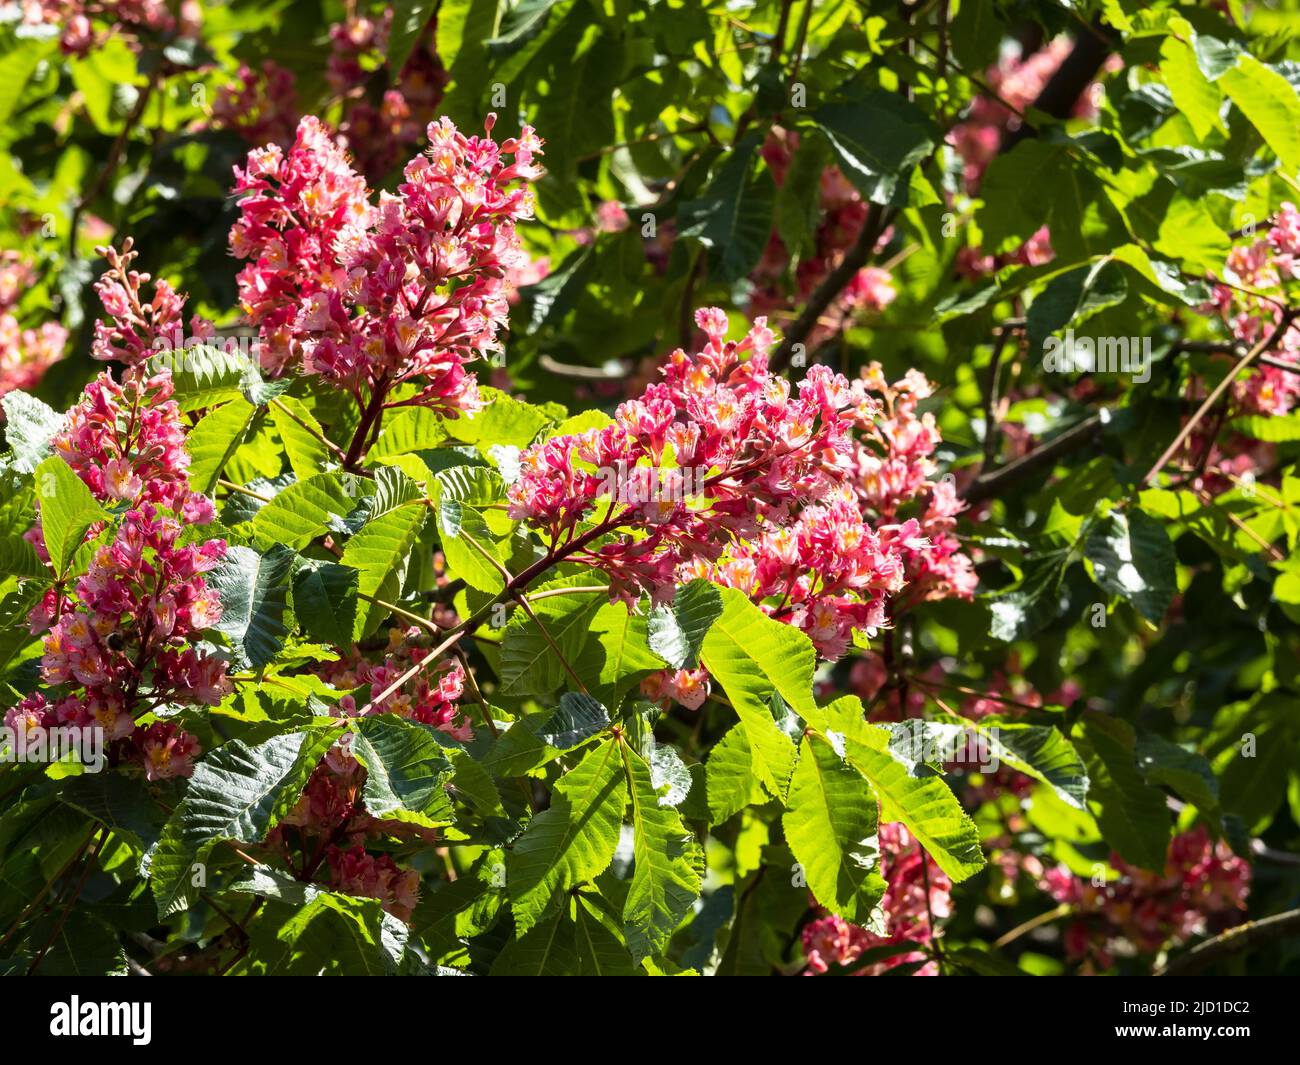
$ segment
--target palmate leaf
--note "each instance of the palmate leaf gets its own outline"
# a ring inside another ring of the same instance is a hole
[[[810,890],[822,906],[856,924],[866,924],[887,887],[880,874],[877,834],[877,800],[865,778],[836,752],[826,737],[817,734],[803,737],[783,821],[786,838],[797,861],[801,864]]]
[[[545,918],[522,937],[509,941],[493,965],[491,975],[537,976],[633,976],[635,966],[621,935],[588,899],[578,896],[565,906]]]
[[[1173,548],[1163,524],[1135,507],[1129,511],[1113,511],[1094,527],[1086,542],[1086,554],[1098,582],[1106,592],[1127,598],[1143,617],[1154,623],[1162,619],[1177,591],[1176,562]]]
[[[1064,802],[1078,810],[1084,810],[1088,786],[1088,777],[1083,762],[1067,737],[1055,727],[1003,721],[974,721],[953,716],[951,720],[936,721],[915,719],[888,726],[895,737],[890,742],[890,752],[905,762],[967,760],[967,770],[994,771],[998,764],[1004,764],[1051,787]]]
[[[301,481],[323,471],[330,461],[330,453],[323,440],[323,430],[311,412],[301,400],[289,395],[280,395],[271,405],[271,417],[279,434],[292,471]]]
[[[570,660],[576,672],[584,679],[593,695],[609,708],[616,709],[625,694],[636,687],[644,678],[662,669],[664,662],[650,648],[647,635],[647,619],[644,615],[631,613],[622,602],[602,602],[587,624],[588,638],[583,641],[578,655]]]
[[[256,409],[242,397],[237,396],[221,406],[209,411],[188,434],[185,444],[192,460],[187,474],[194,490],[204,494],[212,493],[226,466],[245,439],[247,431]]]
[[[276,544],[263,554],[245,546],[235,545],[228,547],[225,556],[207,576],[207,584],[219,595],[222,605],[222,615],[215,628],[230,640],[237,664],[244,668],[260,669],[270,663],[283,647],[288,630],[284,618],[288,603],[289,577],[296,554],[284,545]]]
[[[912,775],[918,770],[914,761],[900,759],[890,751],[890,732],[884,728],[864,722],[861,701],[849,695],[813,712],[814,723],[821,732],[843,734],[846,760],[866,777],[880,802],[880,821],[901,822],[955,883],[971,877],[985,865],[978,829],[942,778],[932,775]]]
[[[617,741],[610,739],[589,750],[582,760],[556,783],[550,807],[534,816],[506,859],[507,888],[512,904],[517,927],[522,935],[541,919],[556,894],[597,876],[611,863],[617,846],[627,795]]]
[[[1163,793],[1143,780],[1136,766],[1136,739],[1133,729],[1127,722],[1092,711],[1085,711],[1075,732],[1075,742],[1087,766],[1091,782],[1089,804],[1105,839],[1122,858],[1145,869],[1163,871],[1171,833],[1171,822]]]
[[[257,843],[297,801],[313,770],[338,736],[334,729],[289,732],[252,746],[234,739],[205,757],[196,767],[183,801],[176,807],[148,861],[151,886],[160,919],[185,908],[197,889],[194,880],[195,866],[206,861],[213,848],[223,840]]]
[[[252,520],[253,540],[259,547],[280,543],[297,550],[304,548],[315,538],[336,527],[357,507],[358,498],[349,491],[353,484],[334,473],[319,473],[287,486],[256,512]]]
[[[730,729],[708,754],[706,764],[706,791],[711,823],[720,824],[752,802],[757,781],[754,774],[751,750],[743,726],[738,724]]]
[[[358,572],[350,566],[304,559],[303,564],[294,572],[292,580],[294,612],[299,624],[312,639],[337,646],[344,646],[351,642],[357,613]]]
[[[352,726],[351,752],[368,771],[363,793],[367,811],[377,817],[431,827],[451,823],[453,810],[446,788],[452,774],[452,762],[431,727],[390,714],[380,714],[359,719]]]
[[[40,504],[41,525],[46,547],[55,572],[61,576],[66,573],[69,562],[82,544],[88,529],[93,523],[106,519],[108,515],[84,483],[60,456],[51,456],[40,463],[34,472],[35,491]]]
[[[537,601],[533,608],[546,632],[522,611],[516,611],[505,628],[500,655],[500,692],[505,696],[535,695],[546,698],[571,681],[552,643],[570,664],[581,659],[581,652],[590,635],[591,620],[605,601],[600,595],[576,592],[570,595],[552,595]],[[591,583],[589,579],[580,576],[553,581],[540,586],[539,590],[557,591],[568,586],[580,586]]]
[[[630,952],[636,961],[661,953],[671,936],[700,895],[704,868],[703,850],[672,807],[661,804],[649,765],[623,743],[621,750],[628,783],[634,850],[633,874],[623,910],[624,932]]]
[[[703,642],[711,625],[722,612],[722,599],[716,587],[706,580],[697,579],[677,589],[672,603],[655,607],[651,612],[647,627],[649,647],[674,669],[695,669]]]
[[[48,568],[40,560],[31,544],[14,533],[0,537],[0,575],[37,579],[44,581],[51,580],[53,576]]]
[[[797,714],[812,708],[812,679],[816,652],[807,637],[798,630],[767,617],[748,597],[735,589],[723,588],[719,590],[724,608],[709,629],[702,646],[702,661],[713,678],[722,686],[737,713],[750,747],[756,774],[778,799],[785,796],[796,757],[795,746],[774,720],[770,707],[770,697],[774,689]]]
[[[848,760],[864,774],[880,799],[882,820],[902,822],[946,874],[955,882],[965,880],[980,870],[986,863],[981,847],[978,829],[945,782],[939,777],[913,777],[901,763],[886,754],[849,741],[846,752]]]
[[[376,494],[368,500],[366,522],[347,544],[340,562],[358,571],[358,598],[375,597],[391,602],[399,598],[414,544],[425,522],[425,508],[415,503],[424,496],[408,476],[395,469],[385,468],[376,472]],[[374,631],[388,613],[384,608],[370,603],[365,609],[359,609],[353,637],[357,639]]]
[[[678,213],[681,236],[696,238],[708,251],[712,271],[724,282],[745,276],[759,261],[771,230],[776,190],[770,174],[765,168],[754,170],[754,162],[761,144],[760,137],[749,135],[725,157],[698,198],[681,204]]]
[[[174,389],[173,397],[183,412],[213,407],[240,397],[245,382],[259,375],[251,360],[241,352],[217,345],[193,345],[182,349],[159,352],[150,358],[148,365],[150,373],[169,371]]]
[[[31,473],[49,453],[52,441],[63,425],[64,416],[36,398],[21,391],[10,391],[0,399],[3,406],[5,440],[12,454],[12,468],[20,473]]]
[[[813,113],[812,120],[827,138],[842,170],[864,196],[873,203],[887,204],[894,198],[905,175],[930,153],[939,135],[930,119],[918,108],[897,94],[873,89],[848,102],[837,102],[824,105]]]
[[[269,963],[265,970],[267,975],[396,975],[411,971],[407,947],[410,931],[403,921],[385,912],[377,901],[313,889],[313,894],[277,929],[276,938],[283,947],[276,957],[266,958],[270,951],[256,948],[251,962],[265,957]]]

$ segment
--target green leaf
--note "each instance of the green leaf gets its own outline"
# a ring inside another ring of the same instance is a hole
[[[975,764],[969,767],[992,773],[1002,763],[1049,786],[1063,802],[1076,809],[1086,809],[1088,778],[1081,760],[1067,737],[1053,726],[1033,725],[996,719],[974,721],[953,715],[951,720],[936,721],[913,719],[889,726],[892,735],[890,751],[907,763],[936,762],[941,764],[961,760]]]
[[[739,724],[732,727],[712,748],[705,763],[707,800],[712,824],[720,824],[751,803],[757,782],[753,769],[753,760],[749,743],[743,727]]]
[[[306,547],[312,540],[328,531],[338,531],[344,519],[357,505],[358,498],[348,492],[348,484],[336,473],[320,473],[288,485],[255,513],[252,522],[253,539],[259,547],[281,544],[296,550]]]
[[[219,842],[228,840],[257,844],[296,803],[312,772],[337,737],[333,730],[283,733],[253,747],[234,739],[205,757],[196,767],[185,794],[167,824],[148,864],[152,889],[160,919],[185,908],[196,891],[195,872]]]
[[[822,906],[856,924],[865,925],[884,894],[886,884],[879,872],[876,799],[863,775],[839,756],[825,737],[804,736],[800,749],[800,756],[792,778],[788,806],[782,820],[787,842],[805,875],[810,890]]]
[[[1106,259],[1064,272],[1054,277],[1032,303],[1026,317],[1027,341],[1030,351],[1044,351],[1044,343],[1050,335],[1069,326],[1085,321],[1094,314],[1121,301],[1127,296],[1128,289],[1123,270]]]
[[[375,817],[432,827],[448,824],[452,821],[452,805],[445,789],[452,772],[451,760],[430,727],[390,714],[380,714],[357,719],[352,725],[351,752],[368,771],[363,794],[367,811]]]
[[[192,460],[188,472],[190,483],[195,491],[205,494],[212,494],[227,464],[244,441],[250,423],[256,409],[244,399],[238,396],[206,414],[187,436],[186,445]]]
[[[440,8],[454,6],[450,3],[440,5],[438,0],[394,0],[392,7],[393,16],[388,45],[387,58],[391,76],[395,81],[430,19]]]
[[[49,454],[52,442],[63,426],[64,415],[60,414],[38,399],[20,391],[10,391],[0,399],[4,413],[5,440],[13,455],[12,468],[20,473],[32,473],[41,460]]]
[[[349,566],[304,559],[304,564],[294,573],[292,578],[294,612],[298,621],[311,639],[337,646],[350,645],[355,625],[357,606],[358,571]]]
[[[473,588],[495,596],[505,588],[505,577],[496,563],[503,565],[505,560],[483,513],[473,507],[453,499],[443,498],[435,510],[440,541],[449,569]]]
[[[870,202],[884,205],[892,202],[901,188],[906,188],[905,176],[926,157],[937,143],[938,133],[930,119],[918,108],[896,93],[873,89],[850,102],[825,104],[813,113],[812,120],[828,139],[838,162],[845,175]]]
[[[947,875],[956,883],[969,878],[986,864],[977,827],[965,812],[945,782],[934,776],[916,777],[891,756],[850,742],[847,752],[848,760],[866,776],[882,803],[881,820],[902,822]]]
[[[812,707],[812,680],[816,652],[805,635],[793,627],[769,618],[740,591],[723,587],[720,591],[724,608],[709,629],[702,646],[702,660],[710,675],[721,685],[737,713],[750,747],[755,771],[774,796],[785,797],[797,754],[794,745],[773,718],[769,702],[772,691],[776,690],[797,714]]]
[[[623,911],[625,937],[632,956],[637,961],[662,952],[672,934],[691,908],[701,892],[704,858],[702,849],[674,809],[660,804],[650,768],[638,755],[623,744],[621,748],[630,792],[634,859],[633,873]]]
[[[410,930],[402,921],[384,912],[377,900],[352,897],[330,892],[318,891],[281,926],[276,935],[289,948],[267,969],[268,975],[398,975],[402,970]]]
[[[556,783],[550,807],[533,817],[507,857],[507,887],[512,903],[517,927],[522,935],[537,923],[557,894],[596,877],[608,867],[616,851],[627,796],[619,759],[619,742],[611,738],[590,749],[579,763]]]
[[[319,473],[330,463],[330,453],[323,441],[323,430],[312,414],[301,401],[291,396],[283,395],[275,399],[271,406],[271,416],[279,433],[291,468],[300,481]]]
[[[880,818],[881,822],[902,822],[949,877],[959,883],[985,866],[978,829],[944,781],[910,759],[900,760],[890,748],[891,733],[887,729],[864,722],[861,701],[848,695],[812,712],[816,729],[829,735],[832,731],[845,737],[845,759],[867,778],[881,803]]]
[[[591,618],[602,605],[601,597],[586,592],[569,595],[555,595],[537,601],[532,607],[551,639],[522,611],[517,611],[506,626],[501,647],[499,671],[501,693],[507,696],[532,695],[547,697],[570,681],[552,641],[564,659],[573,664],[588,637]],[[581,586],[586,579],[579,577],[553,582],[541,588],[548,590],[563,588],[567,583]]]
[[[709,252],[712,272],[723,282],[746,276],[759,262],[771,231],[776,190],[771,175],[765,168],[755,169],[755,162],[761,142],[759,137],[750,135],[724,157],[697,199],[684,202],[678,208],[680,235],[698,240]]]
[[[1257,440],[1273,443],[1293,442],[1300,439],[1300,413],[1293,412],[1285,415],[1242,415],[1230,420],[1226,428]]]
[[[529,926],[530,930],[518,938],[508,941],[494,962],[489,974],[495,976],[570,976],[578,974],[578,964],[574,925],[567,912],[558,909],[538,923]]]
[[[1198,140],[1203,141],[1215,130],[1223,131],[1224,127],[1219,113],[1223,97],[1219,88],[1205,76],[1199,65],[1193,46],[1172,36],[1165,39],[1160,48],[1160,72],[1179,112],[1187,118]]]
[[[442,418],[435,412],[426,407],[402,408],[384,420],[381,434],[367,453],[367,461],[438,448],[445,442],[448,434]]]
[[[646,677],[662,669],[663,661],[649,648],[646,615],[631,613],[622,602],[600,604],[588,622],[588,638],[584,640],[577,657],[571,660],[576,672],[584,679],[593,695],[608,707],[616,707],[625,693],[634,688]]]
[[[1218,80],[1225,92],[1260,134],[1286,170],[1293,176],[1300,170],[1300,100],[1295,89],[1284,76],[1248,54],[1241,54],[1235,66],[1225,71]]]
[[[38,66],[53,48],[44,42],[20,41],[18,46],[0,56],[0,122],[7,122],[22,95],[27,83]]]
[[[147,363],[150,374],[170,373],[174,390],[173,397],[183,412],[209,408],[240,398],[245,383],[258,375],[256,368],[248,357],[238,351],[215,345],[196,345],[177,350],[163,351],[152,356]]]
[[[347,544],[340,562],[358,571],[358,597],[378,597],[390,603],[399,598],[412,551],[425,519],[425,509],[419,506],[401,505],[376,518],[372,518]],[[387,614],[385,609],[372,604],[365,610],[359,610],[353,638],[359,638],[374,631]]]
[[[650,648],[675,670],[696,668],[701,647],[709,628],[722,611],[722,600],[717,588],[706,580],[696,579],[678,588],[671,604],[658,606],[652,610],[648,624],[648,640]]]
[[[604,706],[587,694],[566,692],[561,696],[559,708],[534,730],[539,739],[548,745],[561,751],[573,748],[609,726],[610,720],[608,712]]]
[[[1176,564],[1173,548],[1162,524],[1142,511],[1134,508],[1127,511],[1114,510],[1096,525],[1086,542],[1085,552],[1099,585],[1111,595],[1119,595],[1130,601],[1143,617],[1155,624],[1162,619],[1177,591]]]
[[[1185,800],[1207,813],[1217,810],[1219,806],[1219,784],[1209,763],[1203,756],[1153,733],[1142,733],[1137,736],[1135,750],[1137,768],[1149,784],[1168,787]]]
[[[87,530],[93,523],[108,519],[108,514],[77,475],[60,456],[51,456],[40,463],[34,473],[35,492],[40,505],[41,527],[47,551],[56,574],[63,577],[73,556],[84,541]]]
[[[50,570],[40,560],[31,544],[16,535],[7,535],[0,539],[0,574],[47,581],[51,578]]]
[[[229,546],[224,557],[207,576],[207,584],[219,595],[222,605],[222,616],[215,628],[230,640],[238,667],[260,669],[270,663],[283,647],[287,629],[284,620],[288,599],[289,576],[296,554],[287,547],[277,544],[264,554],[240,545]]]
[[[950,30],[953,55],[962,68],[968,71],[975,71],[984,69],[997,60],[1004,31],[1004,27],[997,16],[997,8],[994,0],[962,0],[956,15],[952,21]]]
[[[594,905],[585,898],[579,897],[574,904],[575,925],[574,936],[578,976],[632,976],[636,968],[626,945],[619,934],[608,925]]]
[[[1089,806],[1096,818],[1104,839],[1128,862],[1153,871],[1163,871],[1171,832],[1170,820],[1164,796],[1160,791],[1144,782],[1136,766],[1136,742],[1133,729],[1127,722],[1092,711],[1085,711],[1076,731],[1075,743],[1084,759],[1090,778]]]

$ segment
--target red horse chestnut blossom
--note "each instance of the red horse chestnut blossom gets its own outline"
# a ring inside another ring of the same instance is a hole
[[[824,975],[832,965],[850,967],[866,950],[897,946],[898,954],[881,958],[854,971],[854,975],[878,975],[895,966],[916,962],[925,962],[914,975],[938,975],[938,967],[920,948],[930,945],[939,933],[930,920],[947,917],[951,912],[951,881],[929,858],[901,823],[880,824],[881,873],[888,884],[881,903],[885,924],[884,934],[854,925],[831,913],[817,918],[803,928],[801,936],[808,963],[805,975]]]
[[[333,381],[353,394],[365,413],[349,460],[355,460],[383,409],[417,403],[449,414],[472,413],[481,407],[475,379],[464,366],[497,350],[508,310],[505,275],[524,258],[513,223],[532,214],[532,196],[526,184],[542,173],[533,161],[542,145],[530,127],[499,145],[488,136],[466,138],[446,118],[428,126],[428,153],[410,161],[396,195],[385,193],[373,204],[368,186],[320,122],[310,117],[302,120],[294,145],[286,154],[274,145],[251,152],[245,169],[236,169],[241,216],[230,233],[233,254],[251,261],[238,275],[242,305],[260,332],[262,366],[276,375],[293,368]],[[406,385],[402,398],[390,397]]]
[[[1250,889],[1251,866],[1233,854],[1225,843],[1212,841],[1204,825],[1177,836],[1170,842],[1166,866],[1162,875],[1138,868],[1113,854],[1110,863],[1119,875],[1100,886],[1072,874],[1064,865],[1045,870],[1040,886],[1061,904],[1070,907],[1073,919],[1063,936],[1067,954],[1091,967],[1107,968],[1114,962],[1116,942],[1125,942],[1148,954],[1168,945],[1183,943],[1193,936],[1220,930],[1239,922]]]
[[[853,493],[854,429],[870,424],[879,409],[862,388],[820,365],[811,368],[795,394],[787,380],[768,371],[766,354],[773,338],[761,317],[742,341],[726,340],[727,319],[719,309],[697,311],[696,321],[708,340],[695,358],[678,349],[663,368],[664,382],[649,386],[642,398],[619,405],[613,425],[581,434],[552,437],[523,453],[520,478],[509,488],[510,514],[544,531],[554,545],[572,537],[589,515],[597,515],[602,528],[630,526],[638,530],[571,556],[610,574],[612,592],[631,603],[646,591],[656,603],[668,600],[679,583],[701,576],[743,590],[773,616],[802,628],[827,658],[843,654],[855,629],[873,630],[885,622],[884,598],[904,585],[901,549],[924,551],[916,521],[874,528],[864,522]]]
[[[118,384],[107,372],[91,383],[52,443],[56,451],[102,504],[126,508],[117,524],[97,522],[86,533],[87,540],[99,543],[72,589],[52,588],[30,615],[33,632],[46,631],[40,670],[46,685],[67,692],[54,704],[35,693],[11,711],[15,719],[49,726],[100,727],[108,740],[132,740],[119,754],[142,764],[150,780],[188,774],[199,745],[173,725],[136,726],[137,717],[168,704],[216,705],[228,690],[224,661],[193,646],[195,637],[221,620],[221,603],[202,577],[225,556],[225,541],[185,538],[186,527],[213,521],[212,500],[189,489],[184,427],[167,371],[151,376],[139,361],[156,331],[175,322],[181,301],[161,283],[151,304],[143,305],[138,288],[144,277],[126,269],[130,249],[121,257],[106,248],[111,269],[98,286],[113,320],[96,331],[134,362]],[[47,558],[40,521],[29,535],[42,558]]]

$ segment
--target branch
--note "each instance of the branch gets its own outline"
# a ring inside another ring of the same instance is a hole
[[[833,271],[827,276],[813,293],[803,311],[785,335],[769,361],[769,368],[776,373],[788,367],[795,346],[804,343],[823,313],[867,263],[881,234],[892,219],[894,211],[872,203],[857,239]]]
[[[1058,458],[1086,446],[1096,438],[1109,416],[1109,411],[1103,411],[1092,415],[1020,458],[996,470],[981,474],[960,494],[967,503],[976,503],[999,493],[1002,489],[1054,464]]]
[[[1194,975],[1222,959],[1258,945],[1300,935],[1300,908],[1252,921],[1248,921],[1225,931],[1205,941],[1156,970],[1153,975],[1160,976]]]
[[[111,146],[102,167],[85,193],[76,201],[71,218],[69,241],[69,258],[77,259],[77,238],[81,215],[100,193],[118,164],[132,131],[143,115],[156,86],[156,79],[152,79],[138,92],[136,101],[131,111],[125,118],[123,127]]]
[[[1112,44],[1103,34],[1104,30],[1099,22],[1092,26],[1083,28],[1076,39],[1073,49],[1057,69],[1031,105],[1031,109],[1062,120],[1068,118],[1080,96],[1095,78],[1112,51]],[[1005,134],[999,151],[1007,152],[1022,140],[1037,135],[1037,130],[1028,122],[1022,122],[1018,128]]]
[[[1139,485],[1144,487],[1150,484],[1181,447],[1205,415],[1228,389],[1238,374],[1267,350],[1275,346],[1286,334],[1300,311],[1289,309],[1283,312],[1274,330],[1267,336],[1263,338],[1234,365],[1183,426],[1175,438],[1143,478]]]

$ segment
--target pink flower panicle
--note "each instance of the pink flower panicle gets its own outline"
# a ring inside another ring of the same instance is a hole
[[[855,485],[863,510],[884,522],[899,523],[910,509],[916,515],[901,524],[892,540],[902,556],[908,603],[950,597],[972,599],[978,583],[972,560],[962,551],[954,533],[957,515],[965,508],[951,479],[935,479],[934,453],[942,437],[931,413],[919,411],[919,403],[931,395],[934,387],[915,369],[893,384],[888,384],[878,363],[873,363],[862,372],[867,393],[877,398],[884,413],[865,428],[855,454],[857,473]]]
[[[427,639],[417,627],[406,629],[392,628],[381,664],[372,663],[355,650],[321,666],[321,676],[337,689],[352,689],[368,685],[372,703],[366,714],[393,714],[429,725],[465,743],[473,739],[474,731],[458,706],[465,686],[462,666],[446,661],[429,663],[428,668],[417,673],[394,692],[380,698],[395,681],[417,663],[423,663],[428,657]],[[354,699],[349,695],[340,700],[339,712],[350,717],[359,712]]]
[[[326,66],[326,79],[334,95],[342,101],[342,113],[337,125],[337,143],[351,153],[360,172],[375,180],[388,173],[406,151],[418,143],[444,95],[449,76],[433,48],[436,38],[436,22],[427,27],[412,49],[399,73],[387,68],[386,52],[394,14],[390,6],[377,19],[355,14],[329,27],[330,53]],[[213,125],[238,132],[250,145],[274,144],[286,149],[292,145],[298,123],[303,116],[296,97],[296,78],[292,72],[267,59],[258,71],[241,65],[237,82],[220,89],[212,110]],[[380,70],[386,70],[390,82],[376,105],[370,98],[372,78]]]
[[[162,34],[178,29],[191,35],[197,32],[201,12],[194,3],[183,3],[180,24],[164,0],[22,0],[23,21],[27,26],[56,25],[61,27],[60,49],[67,56],[85,56],[115,35],[122,35],[133,42],[142,33]]]
[[[110,321],[97,320],[91,350],[92,357],[104,361],[117,360],[134,367],[160,351],[180,349],[187,340],[183,311],[186,300],[164,279],[153,280],[153,296],[146,301],[141,288],[152,280],[151,275],[130,269],[131,263],[139,254],[133,250],[133,241],[128,236],[121,252],[110,246],[95,249],[108,261],[108,268],[94,286]],[[189,336],[207,340],[216,334],[211,323],[196,314],[189,321]]]
[[[1220,931],[1242,920],[1252,876],[1249,862],[1234,855],[1225,843],[1212,841],[1203,824],[1173,838],[1163,874],[1132,866],[1115,854],[1109,861],[1119,876],[1100,887],[1075,875],[1063,865],[1044,871],[1039,886],[1059,903],[1070,905],[1074,918],[1063,934],[1067,957],[1084,962],[1088,969],[1108,969],[1115,961],[1117,943],[1132,944],[1141,953],[1152,954],[1167,946],[1183,944],[1193,936]]]
[[[242,305],[260,332],[262,363],[273,374],[294,366],[338,383],[359,397],[417,381],[418,393],[400,402],[426,405],[453,415],[481,408],[474,376],[464,366],[497,350],[507,313],[505,273],[523,259],[514,223],[532,215],[531,181],[542,173],[534,161],[542,145],[530,127],[498,145],[489,135],[496,116],[489,116],[487,137],[465,137],[445,118],[428,126],[429,151],[409,162],[396,195],[385,193],[372,205],[369,188],[318,120],[304,117],[288,154],[273,146],[250,152],[246,168],[236,170],[238,190],[246,193],[230,239],[233,254],[250,262],[238,275]]]
[[[881,905],[885,918],[884,935],[850,923],[833,913],[818,917],[803,928],[801,937],[808,964],[804,975],[822,975],[833,965],[851,967],[864,952],[880,947],[897,947],[899,954],[874,961],[854,971],[854,975],[879,975],[891,968],[908,963],[926,962],[914,975],[937,975],[937,967],[921,948],[929,947],[940,931],[931,925],[930,917],[945,918],[951,914],[951,882],[900,823],[884,823],[879,826],[881,873],[887,884]]]
[[[1251,347],[1273,333],[1281,319],[1289,286],[1300,271],[1300,214],[1293,203],[1283,202],[1266,234],[1248,243],[1235,246],[1230,252],[1224,269],[1224,281],[1215,286],[1212,301],[1201,310],[1221,316],[1236,341]],[[1293,410],[1300,395],[1300,327],[1290,326],[1267,353],[1272,359],[1296,366],[1296,371],[1257,364],[1233,386],[1233,398],[1239,413],[1284,415]]]
[[[290,868],[308,861],[311,855],[327,855],[331,885],[348,894],[377,898],[388,912],[408,920],[417,898],[419,878],[415,871],[401,871],[388,855],[374,856],[365,851],[366,842],[383,837],[437,839],[437,833],[415,825],[375,818],[366,811],[362,797],[367,772],[351,754],[349,733],[332,748],[314,771],[296,806],[269,835],[267,843],[281,849]],[[461,667],[448,662],[432,663],[392,693],[384,693],[411,666],[425,661],[429,655],[421,630],[393,628],[381,664],[372,663],[355,650],[319,667],[319,675],[337,689],[369,688],[366,715],[393,714],[431,726],[465,743],[473,740],[473,731],[459,706],[465,678]],[[353,695],[340,698],[335,713],[352,718],[360,712]],[[301,852],[301,859],[295,863],[294,850]]]
[[[533,525],[558,546],[592,517],[607,531],[628,527],[635,531],[570,553],[570,558],[601,569],[610,576],[612,593],[630,604],[647,592],[655,603],[669,600],[678,584],[701,576],[744,591],[772,616],[801,627],[827,658],[844,653],[854,629],[871,630],[885,623],[884,598],[903,587],[900,549],[918,535],[915,521],[875,528],[863,521],[852,487],[855,448],[851,432],[873,420],[879,407],[864,390],[823,366],[812,366],[794,394],[787,379],[768,371],[766,353],[774,338],[761,317],[742,341],[728,341],[725,313],[706,308],[695,315],[708,340],[697,356],[675,351],[663,369],[663,381],[618,407],[610,427],[554,437],[531,447],[521,457],[521,476],[509,489],[510,515]]]
[[[409,921],[418,901],[419,874],[413,869],[401,870],[389,854],[371,855],[358,845],[345,850],[332,846],[327,853],[333,885],[340,891],[351,895],[377,899],[386,911],[403,920]]]
[[[15,310],[23,295],[36,281],[37,275],[34,263],[18,251],[7,249],[0,252],[0,397],[14,390],[29,390],[39,383],[47,369],[64,356],[68,335],[67,330],[57,322],[46,322],[37,327],[24,328]]]
[[[856,241],[866,220],[868,204],[839,168],[831,165],[822,171],[818,191],[819,221],[812,240],[812,250],[793,265],[793,292],[788,292],[784,280],[791,267],[791,254],[777,230],[772,230],[762,257],[751,278],[754,284],[749,306],[750,315],[768,314],[806,303],[814,291],[837,266]],[[874,266],[860,269],[821,316],[806,340],[811,349],[819,346],[849,324],[856,314],[878,314],[893,302],[897,294],[890,271]],[[798,132],[777,128],[771,130],[761,150],[777,185],[783,184],[800,139]],[[882,250],[892,237],[892,229],[887,229],[878,239],[875,250]]]
[[[194,637],[221,620],[221,603],[202,577],[225,556],[225,540],[184,541],[185,528],[213,521],[213,502],[188,487],[184,424],[166,370],[151,377],[137,359],[118,383],[106,372],[89,384],[52,445],[98,500],[121,515],[108,540],[95,548],[85,571],[66,594],[52,589],[30,614],[32,632],[45,632],[41,669],[44,684],[65,694],[51,702],[37,692],[14,709],[43,726],[101,727],[108,741],[122,741],[115,754],[142,765],[150,780],[189,774],[199,745],[169,722],[137,727],[146,694],[151,708],[167,704],[217,705],[229,689],[223,661],[192,646]],[[113,278],[100,284],[111,314],[145,330],[150,316],[138,314],[138,275],[125,270],[130,258],[110,257]],[[48,560],[39,520],[28,536],[41,558]],[[103,537],[107,522],[97,522],[85,534],[89,542]]]
[[[212,123],[216,128],[234,130],[250,145],[274,144],[286,146],[292,143],[301,113],[298,106],[295,75],[271,59],[265,59],[257,70],[241,63],[234,81],[219,87],[212,105]]]

